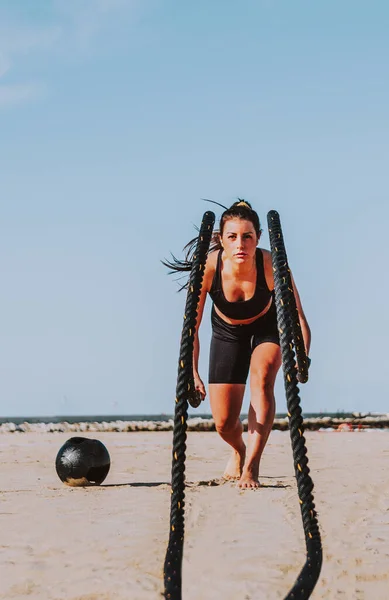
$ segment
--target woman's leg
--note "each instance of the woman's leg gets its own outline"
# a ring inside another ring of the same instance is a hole
[[[226,479],[235,479],[241,476],[246,450],[242,435],[243,429],[240,419],[240,415],[247,377],[249,370],[252,351],[251,342],[251,330],[247,333],[245,327],[232,326],[224,322],[213,312],[212,322],[214,335],[211,340],[209,363],[209,394],[212,413],[218,433],[232,448],[232,453],[224,474]]]
[[[259,487],[258,476],[260,459],[273,425],[275,410],[274,386],[277,373],[281,365],[281,353],[280,348],[276,343],[266,342],[257,346],[254,350],[251,358],[250,371],[250,383],[251,397],[248,418],[248,441],[246,458],[239,486],[245,488]]]
[[[224,477],[228,479],[235,479],[241,477],[246,450],[244,442],[242,437],[243,427],[240,420],[240,415],[245,388],[245,384],[235,384],[209,383],[209,389],[210,403],[213,417],[215,422],[216,429],[223,440],[227,442],[233,449],[231,457],[224,473]]]

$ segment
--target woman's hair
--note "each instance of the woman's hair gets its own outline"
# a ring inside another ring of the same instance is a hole
[[[222,247],[220,239],[222,236],[226,222],[235,218],[250,221],[253,225],[257,235],[259,238],[262,231],[258,214],[252,208],[250,203],[242,199],[238,199],[231,207],[225,209],[221,216],[219,224],[219,229],[213,231],[208,253],[221,249]],[[193,257],[198,239],[198,235],[185,245],[183,249],[185,253],[185,257],[181,260],[172,255],[172,261],[162,261],[162,264],[171,269],[169,274],[191,272],[193,261]],[[188,281],[180,289],[180,291],[188,286]]]

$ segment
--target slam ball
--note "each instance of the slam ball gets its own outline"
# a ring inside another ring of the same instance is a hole
[[[98,485],[102,483],[108,474],[110,467],[110,456],[106,447],[99,440],[80,437],[72,437],[61,447],[57,455],[55,464],[57,473],[60,479],[69,486],[79,486]]]

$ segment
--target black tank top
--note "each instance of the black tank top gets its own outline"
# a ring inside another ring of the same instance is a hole
[[[273,295],[267,285],[265,277],[263,254],[260,248],[256,248],[256,268],[257,274],[255,291],[253,296],[249,299],[245,301],[230,302],[226,299],[222,287],[222,278],[221,274],[222,260],[221,260],[223,249],[219,250],[216,268],[209,294],[215,305],[223,315],[231,319],[240,320],[250,319],[261,313],[265,309]]]

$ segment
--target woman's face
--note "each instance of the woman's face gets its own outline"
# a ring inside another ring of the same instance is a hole
[[[242,264],[251,260],[255,255],[257,245],[259,240],[252,222],[248,220],[244,220],[237,218],[231,218],[224,223],[223,233],[221,237],[221,243],[227,257],[234,261],[235,263]]]

